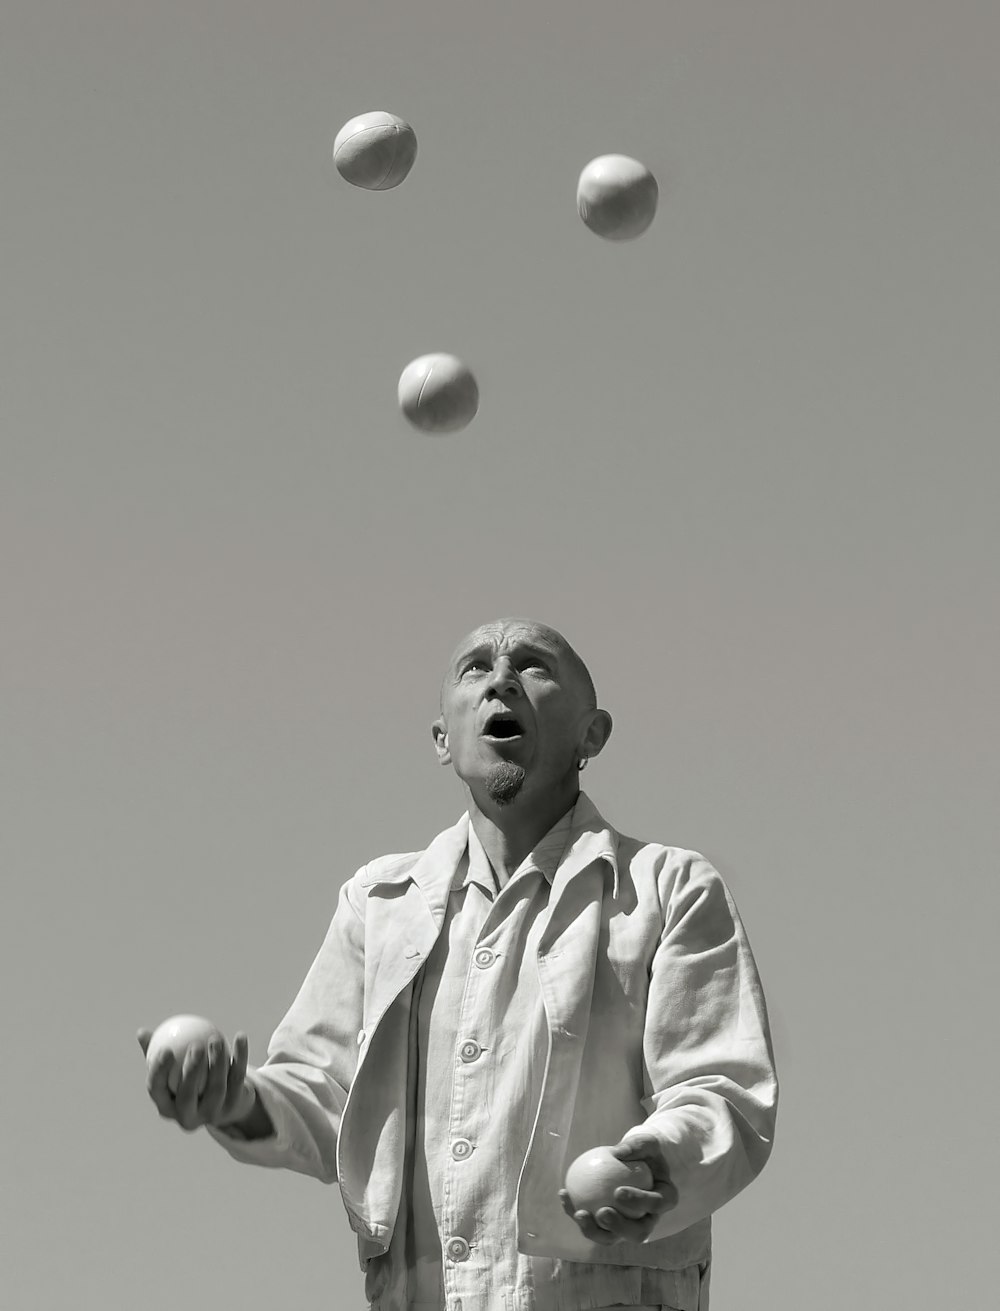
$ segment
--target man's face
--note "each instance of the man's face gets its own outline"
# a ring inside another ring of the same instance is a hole
[[[579,756],[597,753],[611,728],[594,727],[595,717],[609,718],[594,706],[589,678],[571,648],[557,632],[533,621],[502,620],[473,631],[455,650],[442,685],[442,715],[434,727],[437,750],[442,763],[451,763],[459,776],[474,792],[485,791],[503,805],[519,793],[538,796],[576,776]]]

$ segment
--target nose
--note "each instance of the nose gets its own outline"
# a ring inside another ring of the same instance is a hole
[[[521,687],[512,663],[507,659],[502,657],[495,662],[487,682],[486,697],[494,699],[502,698],[512,695],[520,695]]]

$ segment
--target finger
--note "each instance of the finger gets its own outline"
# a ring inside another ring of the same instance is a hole
[[[589,1211],[579,1210],[574,1212],[572,1217],[587,1239],[592,1242],[607,1246],[611,1245],[617,1241],[617,1236],[598,1224],[595,1218]]]
[[[232,1062],[233,1072],[237,1073],[240,1081],[245,1077],[248,1063],[248,1052],[249,1046],[247,1033],[238,1030],[234,1038]]]
[[[568,1190],[560,1189],[558,1195],[565,1214],[579,1224],[585,1225],[594,1228],[594,1219],[590,1212],[584,1209],[576,1210]]]
[[[168,1048],[164,1048],[156,1056],[152,1062],[147,1064],[147,1082],[150,1087],[161,1084],[166,1089],[167,1081],[171,1070],[175,1063],[174,1053]]]
[[[628,1138],[624,1139],[609,1149],[612,1154],[620,1160],[632,1160],[645,1158],[660,1148],[659,1141],[651,1134],[647,1132],[637,1134],[633,1132]]]
[[[669,1167],[661,1142],[651,1134],[646,1133],[639,1136],[634,1136],[627,1141],[623,1141],[610,1149],[613,1155],[624,1162],[644,1161],[649,1167],[658,1186],[660,1179],[669,1179]]]
[[[243,1089],[248,1063],[248,1038],[246,1032],[238,1031],[234,1037],[232,1059],[228,1074],[227,1087],[223,1107],[223,1114],[228,1115],[235,1111],[243,1096]]]
[[[635,1191],[645,1200],[647,1209],[650,1213],[658,1215],[671,1210],[677,1206],[679,1198],[678,1189],[668,1180],[656,1182],[656,1187],[651,1191],[628,1189],[629,1192]]]
[[[225,1102],[230,1064],[229,1057],[225,1042],[219,1035],[209,1040],[207,1052],[207,1074],[205,1088],[199,1100],[198,1109],[203,1122],[212,1123],[216,1120]]]
[[[564,1211],[578,1226],[589,1241],[606,1245],[617,1241],[617,1235],[601,1224],[592,1213],[585,1209],[574,1210],[571,1197],[567,1189],[561,1189],[558,1194]]]
[[[147,1065],[147,1091],[162,1117],[172,1119],[176,1118],[174,1097],[168,1086],[168,1078],[175,1061],[173,1054],[169,1049],[165,1049],[158,1056],[151,1066]]]
[[[613,1207],[601,1207],[594,1214],[594,1218],[598,1226],[602,1229],[617,1236],[621,1234],[624,1219]]]
[[[659,1137],[647,1131],[639,1134],[633,1133],[610,1149],[613,1155],[622,1160],[645,1160],[666,1163],[663,1144]]]
[[[640,1219],[649,1214],[659,1215],[674,1208],[678,1201],[677,1189],[669,1181],[665,1181],[654,1190],[648,1191],[625,1185],[615,1189],[613,1198],[616,1209],[630,1219]]]
[[[188,1047],[183,1060],[180,1080],[175,1097],[178,1123],[186,1130],[190,1131],[198,1127],[201,1123],[197,1105],[200,1085],[204,1075],[205,1049],[201,1043],[195,1042]]]
[[[619,1187],[614,1190],[613,1200],[615,1209],[627,1218],[637,1220],[653,1212],[655,1203],[659,1201],[659,1194],[625,1185]]]
[[[144,1027],[139,1029],[136,1036],[144,1056],[147,1054],[149,1043],[150,1043],[153,1031]]]
[[[641,1220],[634,1220],[621,1215],[615,1208],[608,1207],[599,1209],[595,1218],[598,1224],[614,1236],[615,1240],[643,1242],[652,1230],[655,1223],[655,1217],[647,1217]]]

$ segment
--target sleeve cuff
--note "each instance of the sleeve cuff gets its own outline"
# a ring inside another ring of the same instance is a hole
[[[264,1087],[264,1081],[255,1079],[253,1071],[248,1071],[246,1079],[253,1087],[257,1097],[272,1121],[275,1130],[269,1137],[249,1139],[235,1124],[222,1127],[206,1125],[207,1133],[235,1159],[242,1162],[267,1166],[283,1166],[288,1164],[292,1146],[288,1114],[278,1097]]]

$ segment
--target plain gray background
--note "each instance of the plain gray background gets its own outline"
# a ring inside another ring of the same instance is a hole
[[[458,636],[487,617],[523,613],[557,625],[587,658],[617,731],[584,780],[600,809],[625,832],[702,850],[726,875],[746,922],[768,994],[783,1085],[777,1147],[761,1179],[716,1218],[716,1311],[981,1308],[995,1299],[998,699],[998,182],[1000,10],[987,0],[407,3],[6,1],[0,47],[3,225],[0,529],[2,702],[3,1300],[14,1311],[364,1305],[355,1245],[336,1186],[233,1164],[209,1139],[161,1122],[147,1098],[135,1028],[190,1009],[249,1032],[256,1062],[320,944],[342,881],[375,854],[420,848],[464,809],[456,779],[435,765],[429,728],[444,660]],[[647,234],[627,246],[600,241],[575,216],[575,179],[591,157],[618,150],[642,158],[660,179],[661,209]],[[395,381],[409,359],[433,349],[458,352],[478,374],[482,411],[463,435],[421,437],[397,413]],[[332,169],[331,142],[345,119],[377,107],[406,116],[420,139],[415,170],[395,192],[352,190]]]

